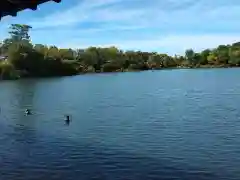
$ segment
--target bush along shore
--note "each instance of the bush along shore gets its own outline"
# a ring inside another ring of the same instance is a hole
[[[60,49],[55,46],[50,46],[50,47],[40,44],[32,44],[29,32],[32,28],[30,25],[13,24],[10,26],[9,37],[2,41],[0,45],[0,79],[15,79],[31,77],[67,76],[88,73],[114,72],[135,71],[166,69],[185,68],[205,68],[228,67],[236,67],[240,66],[240,42],[229,45],[220,45],[214,49],[207,49],[199,53],[195,52],[191,49],[187,49],[184,56],[171,56],[154,52],[128,51],[123,51],[115,47],[102,48],[92,47],[85,49]]]

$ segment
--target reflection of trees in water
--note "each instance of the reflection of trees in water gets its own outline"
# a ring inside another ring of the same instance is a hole
[[[29,80],[18,81],[16,82],[17,94],[18,104],[19,108],[31,108],[34,104],[34,97],[36,89],[36,85],[37,81],[33,79]]]
[[[8,84],[6,84],[7,88],[3,94],[1,98],[2,100],[2,111],[6,117],[6,118],[11,120],[16,119],[18,119],[23,115],[26,108],[30,108],[28,109],[34,108],[35,104],[35,100],[36,84],[37,82],[33,80],[23,80],[19,81],[15,81]]]
[[[14,113],[13,113],[9,115],[11,118],[13,122],[12,127],[13,125],[13,132],[11,139],[17,143],[17,148],[19,148],[18,146],[21,145],[27,152],[28,148],[28,144],[34,143],[36,139],[36,126],[35,128],[36,123],[33,115],[27,116],[25,114],[25,108],[34,109],[34,98],[36,87],[36,83],[38,83],[34,80],[33,79],[29,80],[24,80],[14,82],[14,87],[16,90],[14,95],[12,96],[15,96],[16,101],[14,104]]]

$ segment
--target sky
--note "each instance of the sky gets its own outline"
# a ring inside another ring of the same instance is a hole
[[[162,53],[167,53],[171,55],[178,54],[183,54],[185,50],[191,48],[196,51],[200,51],[207,48],[214,48],[221,44],[229,44],[240,41],[240,0],[62,0],[62,3],[49,2],[39,6],[37,11],[26,10],[19,13],[17,17],[4,17],[0,24],[0,41],[8,36],[8,28],[12,23],[27,24],[33,27],[30,33],[32,42],[36,44],[55,45],[61,48],[86,48],[90,46],[97,46],[104,47],[115,46],[124,50],[133,50],[152,51]]]

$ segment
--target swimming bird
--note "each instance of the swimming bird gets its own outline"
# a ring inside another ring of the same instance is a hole
[[[31,109],[26,109],[25,112],[26,115],[31,115],[32,114],[30,110]]]
[[[65,122],[68,126],[70,122],[70,116],[69,115],[65,115]]]

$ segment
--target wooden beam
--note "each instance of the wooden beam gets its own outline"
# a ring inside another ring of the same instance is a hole
[[[17,16],[17,14],[18,12],[29,8],[29,9],[33,10],[37,10],[38,6],[39,5],[45,3],[49,1],[53,1],[60,4],[61,0],[0,0],[0,21],[1,19],[1,18],[8,15]]]
[[[12,11],[11,13],[10,11],[10,15],[14,17],[18,16],[17,15],[17,12],[16,11]]]
[[[60,0],[53,0],[54,2],[59,3],[62,1]]]
[[[28,7],[32,10],[37,10],[37,4],[33,4]]]

